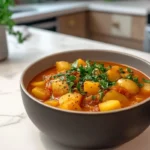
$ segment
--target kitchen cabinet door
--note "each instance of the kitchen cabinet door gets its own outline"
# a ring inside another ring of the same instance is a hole
[[[82,37],[86,37],[87,33],[87,29],[86,26],[87,28],[86,12],[81,12],[83,13],[69,14],[71,15],[60,16],[58,19],[58,32],[71,35],[76,36]]]
[[[89,12],[88,15],[88,24],[89,32],[94,33],[99,33],[107,35],[110,35],[111,31],[111,15],[112,14],[108,13],[103,12],[105,13],[99,12]]]
[[[111,29],[111,35],[119,37],[130,38],[131,38],[132,22],[132,16],[124,15],[113,14],[112,16]]]
[[[137,40],[142,41],[144,40],[144,36],[146,25],[146,21],[147,21],[146,17],[140,16],[135,16],[133,17],[132,26],[132,38]]]

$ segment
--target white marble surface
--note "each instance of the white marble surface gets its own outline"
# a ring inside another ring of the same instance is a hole
[[[25,43],[21,45],[17,44],[16,40],[12,37],[8,36],[9,50],[10,54],[8,59],[4,62],[0,62],[0,123],[1,125],[8,121],[14,123],[14,124],[6,126],[0,126],[0,150],[76,150],[71,148],[60,145],[46,138],[32,123],[29,119],[25,111],[22,101],[20,93],[19,86],[20,76],[23,70],[32,62],[40,58],[52,53],[69,50],[80,49],[98,49],[120,51],[126,53],[132,54],[140,57],[150,62],[150,54],[129,49],[112,45],[107,44],[89,40],[51,32],[40,30],[34,29],[30,29],[32,36]],[[124,145],[114,150],[150,150],[150,126],[145,132],[135,139]]]
[[[26,5],[22,6],[18,6],[17,9],[22,9],[22,10],[27,8],[36,10],[34,11],[33,11],[22,13],[17,13],[13,15],[14,20],[18,23],[21,23],[27,21],[31,21],[43,18],[54,17],[72,13],[86,11],[90,10],[95,11],[107,12],[114,13],[118,13],[134,15],[146,16],[150,10],[150,2],[148,1],[143,1],[137,2],[133,1],[123,2],[106,2],[93,0],[92,2],[86,1],[82,1],[64,2],[59,2],[42,4]]]

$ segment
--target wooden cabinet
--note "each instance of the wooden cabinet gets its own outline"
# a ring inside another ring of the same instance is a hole
[[[111,14],[107,13],[91,12],[89,12],[88,15],[88,24],[89,32],[95,33],[99,33],[103,34],[110,35],[111,29]]]
[[[88,37],[86,36],[87,34],[87,25],[86,18],[87,20],[86,13],[87,12],[81,12],[83,13],[69,14],[71,15],[60,16],[58,19],[58,26],[59,24],[58,32],[71,35],[75,36],[84,37]]]
[[[132,17],[128,15],[122,15],[114,14],[112,15],[111,16],[111,32],[110,34],[117,37],[118,35],[118,37],[131,38],[131,33],[132,21]]]
[[[143,50],[144,30],[145,30],[146,22],[146,17],[144,16],[137,16],[118,14],[114,14],[103,12],[90,12],[88,13],[88,17],[89,27],[88,25],[89,33],[89,38],[109,43],[136,49]]]
[[[100,41],[117,45],[124,46],[130,48],[141,50],[143,50],[144,33],[146,24],[146,16],[137,16],[120,14],[101,12],[90,11],[88,12],[83,12],[61,16],[58,18],[58,22],[59,26],[58,32],[75,36],[87,38]]]
[[[145,28],[147,20],[147,18],[146,17],[138,16],[134,16],[132,22],[132,38],[136,40],[143,41],[144,39]]]
[[[139,50],[143,50],[143,41],[140,41],[132,39],[126,38],[127,39],[123,38],[114,36],[109,36],[101,34],[97,34],[95,33],[90,35],[90,39],[103,42],[117,45],[125,47]]]

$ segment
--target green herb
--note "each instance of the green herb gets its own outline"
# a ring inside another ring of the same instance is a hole
[[[73,63],[70,70],[66,71],[66,74],[60,73],[55,76],[55,78],[58,77],[63,79],[66,80],[67,83],[69,87],[69,91],[71,92],[75,90],[76,89],[83,95],[85,95],[86,94],[83,89],[83,84],[86,80],[87,81],[99,82],[102,89],[107,89],[116,84],[116,82],[112,82],[108,80],[108,77],[106,71],[109,69],[105,68],[104,64],[100,64],[95,62],[93,63],[88,60],[86,62],[86,66],[77,66],[76,61]],[[74,82],[76,79],[76,74],[80,74],[78,83]],[[99,73],[95,73],[95,71],[97,72]]]
[[[69,87],[69,92],[72,92],[72,87],[74,86],[74,82],[76,79],[76,77],[72,75],[66,75],[67,81],[67,83]]]
[[[67,75],[67,80],[70,82],[74,82],[76,80],[76,76],[72,75],[68,76]]]
[[[72,88],[74,84],[74,82],[70,82],[68,83],[69,87],[69,92],[72,92]]]
[[[138,85],[141,89],[143,86],[143,84],[142,83],[138,83]]]
[[[78,63],[77,59],[76,61],[72,63],[72,67],[75,68],[77,68],[78,64]]]
[[[139,83],[138,78],[138,77],[133,77],[132,80],[137,83],[138,81]]]
[[[124,68],[119,68],[119,72],[121,73],[125,73],[126,72],[122,69]]]
[[[97,62],[94,66],[94,68],[98,68],[102,73],[105,73],[107,70],[108,69],[104,67],[104,64],[97,64]]]
[[[99,92],[100,98],[99,100],[102,101],[104,94],[104,92],[102,91]]]
[[[91,67],[90,60],[86,60],[86,65],[87,67]]]
[[[95,100],[96,98],[96,96],[94,95],[92,95],[92,100]]]
[[[107,70],[110,70],[112,67],[110,64],[107,68]]]
[[[65,76],[65,74],[60,73],[55,75],[54,74],[54,78],[61,77],[61,76]]]
[[[116,84],[115,80],[114,82],[109,82],[109,87],[112,86],[116,85]]]
[[[77,88],[79,92],[83,95],[84,95],[86,94],[87,93],[83,91],[82,87],[82,83],[77,83]]]
[[[101,75],[100,73],[100,78],[104,80],[108,80],[108,77],[106,73],[102,73]]]
[[[9,7],[14,5],[13,0],[0,0],[0,24],[6,26],[7,26],[9,33],[17,37],[19,43],[25,42],[23,41],[27,39],[25,38],[23,38],[22,33],[18,31],[14,31],[13,26],[14,28],[15,22],[10,18],[12,17],[12,13],[9,9]]]
[[[83,76],[83,81],[87,81],[85,80],[91,81],[92,79],[92,75],[91,77],[88,73],[84,78]]]
[[[143,77],[143,82],[148,83],[150,83],[150,80],[148,79],[144,79]]]
[[[127,70],[129,73],[133,73],[132,69],[131,68],[127,68]]]
[[[127,79],[133,80],[133,76],[134,75],[130,74],[126,76],[126,80]]]
[[[100,84],[103,89],[105,89],[109,88],[109,82],[104,80],[100,80]]]

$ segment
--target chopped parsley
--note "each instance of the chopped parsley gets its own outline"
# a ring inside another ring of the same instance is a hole
[[[109,82],[105,80],[100,80],[100,86],[104,89],[110,88],[109,87]]]
[[[99,101],[100,100],[101,102],[104,96],[104,92],[102,91],[99,92],[100,97]]]
[[[96,98],[96,96],[94,95],[92,95],[92,100],[95,100]]]
[[[127,70],[129,73],[133,73],[132,69],[131,68],[127,68]]]
[[[62,76],[65,76],[65,74],[61,73],[54,75],[54,79]]]
[[[70,75],[66,75],[67,83],[69,87],[69,92],[72,92],[72,88],[74,85],[74,81],[76,80],[76,76]]]
[[[77,68],[78,64],[78,63],[77,59],[73,64],[72,62],[72,67],[75,68]]]
[[[85,95],[87,93],[85,92],[84,91],[82,87],[82,83],[78,82],[80,83],[77,83],[77,89],[80,93],[81,95]]]
[[[122,69],[124,68],[119,68],[119,72],[121,73],[125,73],[126,72]]]
[[[148,79],[144,79],[143,77],[143,82],[148,83],[150,83],[150,80]]]
[[[117,83],[115,82],[109,81],[107,74],[107,71],[113,67],[111,65],[106,67],[105,66],[103,63],[100,63],[92,62],[89,60],[86,61],[86,65],[84,66],[80,65],[79,67],[77,60],[73,63],[72,64],[70,70],[67,70],[66,73],[59,73],[54,76],[54,79],[58,78],[67,82],[69,88],[69,92],[79,91],[82,95],[86,95],[86,92],[84,92],[83,85],[85,81],[99,82],[101,90],[103,90],[99,92],[101,100],[104,95],[104,91],[109,89]],[[124,69],[120,67],[119,69],[119,73],[126,73],[127,70],[128,74],[129,73],[125,78],[133,81],[140,87],[144,86],[140,83],[138,77],[134,77],[133,70],[130,68],[126,68],[126,70],[125,72]],[[143,79],[143,82],[150,83],[150,80]],[[94,96],[92,96],[92,99],[94,99]]]
[[[133,76],[134,75],[130,74],[126,76],[126,80],[127,79],[133,80]]]

